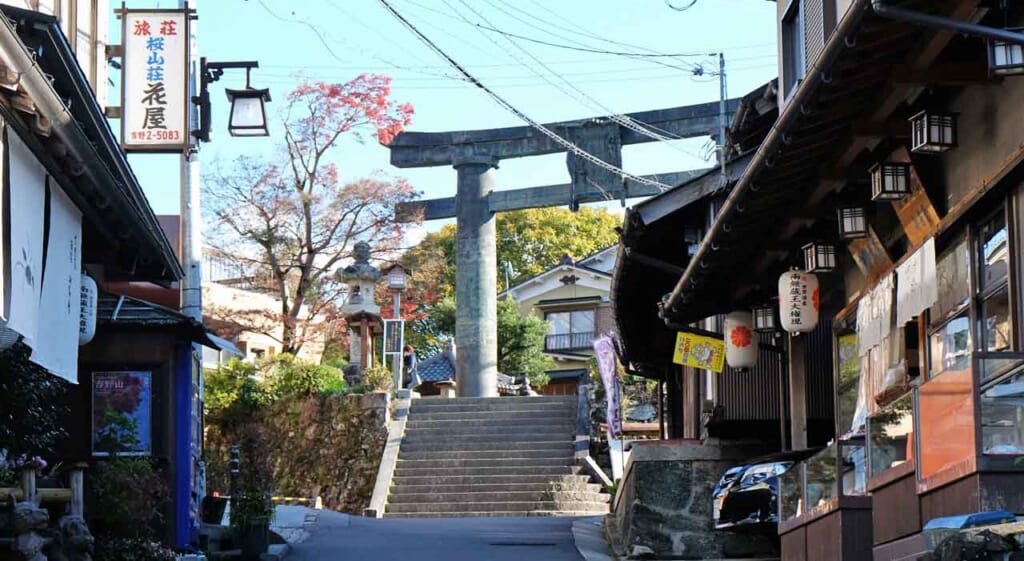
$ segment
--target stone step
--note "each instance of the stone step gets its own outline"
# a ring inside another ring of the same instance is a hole
[[[596,503],[607,503],[611,501],[609,495],[584,491],[554,491],[548,490],[532,491],[486,492],[479,491],[474,487],[467,487],[468,492],[440,493],[392,493],[388,499],[388,507],[394,504],[417,503],[468,503],[537,502],[552,501],[559,504],[563,504],[571,502]]]
[[[397,489],[407,486],[429,485],[433,486],[450,485],[455,486],[482,485],[524,485],[541,483],[546,485],[555,484],[576,485],[589,483],[590,477],[585,475],[571,474],[552,475],[536,474],[511,474],[505,473],[478,475],[472,475],[452,474],[447,472],[443,475],[415,474],[395,476],[392,481],[392,489]]]
[[[465,421],[450,420],[432,421],[425,421],[410,419],[405,426],[406,433],[427,430],[447,431],[464,434],[496,434],[515,432],[534,434],[543,433],[575,433],[576,420],[560,419],[555,420],[541,419],[518,420],[506,421],[502,420],[482,421],[475,420]]]
[[[416,494],[436,494],[443,495],[466,492],[493,493],[522,492],[529,492],[540,493],[553,491],[562,492],[583,492],[597,494],[601,493],[602,485],[582,481],[558,482],[544,481],[533,483],[485,483],[452,485],[446,484],[437,484],[411,485],[405,484],[392,487],[389,496],[389,501],[394,497]]]
[[[608,511],[608,505],[604,503],[577,502],[561,503],[554,501],[525,501],[521,502],[501,501],[500,502],[438,503],[408,503],[388,504],[385,513],[416,513],[420,512],[441,513],[496,512],[562,511]]]
[[[559,511],[547,510],[525,511],[496,511],[452,513],[442,512],[398,513],[386,513],[385,516],[389,518],[469,518],[492,517],[521,517],[525,516],[534,517],[583,517],[602,516],[608,514],[608,508],[596,511]]]
[[[545,409],[532,407],[528,409],[517,409],[506,411],[440,411],[433,409],[421,411],[413,410],[408,422],[419,421],[441,421],[445,420],[460,421],[482,421],[489,422],[502,421],[506,422],[521,419],[570,420],[576,422],[576,410],[563,407]]]
[[[560,458],[524,458],[514,454],[501,458],[467,458],[445,459],[424,459],[420,460],[404,459],[399,459],[396,465],[397,470],[452,468],[486,468],[490,467],[512,469],[512,465],[519,469],[523,468],[548,467],[568,467],[573,461]]]
[[[567,450],[572,452],[574,448],[571,441],[563,439],[552,439],[536,440],[530,439],[518,442],[509,440],[499,441],[493,438],[486,438],[478,440],[464,440],[456,442],[450,441],[435,441],[413,442],[407,439],[402,441],[400,452],[447,452],[451,453],[466,452],[500,451],[509,453],[522,450]]]
[[[541,405],[558,404],[564,405],[577,403],[577,396],[509,396],[507,397],[477,397],[441,398],[422,398],[413,400],[412,407],[430,407],[450,405],[480,405],[503,404],[522,406],[526,404]]]
[[[508,450],[503,449],[491,450],[448,451],[444,450],[430,451],[408,451],[403,447],[400,451],[399,460],[437,460],[460,459],[500,459],[512,456],[519,458],[532,458],[561,459],[567,464],[573,462],[573,448],[566,443],[561,449],[554,448],[542,449],[530,449]]]
[[[420,477],[433,476],[476,476],[499,475],[511,473],[520,473],[534,475],[543,475],[552,476],[577,474],[581,468],[577,466],[541,466],[537,467],[521,465],[505,465],[498,467],[459,467],[455,468],[439,467],[418,467],[414,468],[404,467],[400,463],[395,470],[395,478],[419,476]]]
[[[463,403],[453,400],[438,400],[445,402],[436,404],[420,405],[420,401],[414,401],[410,409],[411,415],[431,413],[451,413],[455,412],[478,413],[490,413],[511,412],[523,410],[529,410],[551,412],[564,412],[575,411],[577,407],[576,403]]]
[[[544,435],[560,435],[567,439],[575,433],[566,426],[554,426],[543,424],[531,426],[510,426],[476,425],[469,423],[459,423],[451,425],[425,428],[411,428],[407,425],[405,432],[405,437],[416,436],[437,436],[446,438],[450,437],[469,436],[485,437],[491,435],[537,436]]]

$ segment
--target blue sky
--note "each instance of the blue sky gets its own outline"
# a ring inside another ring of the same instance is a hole
[[[775,76],[775,3],[762,0],[699,0],[692,9],[677,12],[660,0],[393,0],[393,6],[478,78],[532,118],[544,122],[676,106],[718,100],[717,77],[694,77],[687,69],[702,63],[711,71],[718,66],[709,56],[633,58],[543,45],[481,29],[476,23],[535,40],[596,50],[671,54],[725,52],[730,96],[740,96]],[[284,95],[304,79],[344,82],[365,71],[393,76],[393,100],[412,103],[417,111],[410,130],[435,131],[489,128],[524,124],[472,85],[449,78],[455,73],[387,13],[377,0],[199,0],[199,51],[212,61],[259,60],[260,68],[252,72],[252,86],[271,88],[272,133]],[[357,178],[381,170],[408,178],[425,198],[449,196],[455,192],[455,171],[450,168],[392,169],[386,149],[373,142],[365,144],[347,141],[334,156],[345,178]],[[232,138],[226,132],[228,105],[222,89],[244,87],[244,71],[229,71],[210,88],[213,101],[213,141],[202,146],[200,157],[205,171],[243,154],[273,153],[277,140]],[[636,174],[677,171],[711,165],[699,158],[705,139],[626,146],[623,167]],[[135,154],[129,157],[157,214],[178,213],[178,161],[176,156]],[[498,172],[498,190],[568,182],[564,154],[503,161]],[[173,0],[129,1],[129,7],[176,7]],[[111,18],[113,43],[119,35],[118,20]],[[426,223],[427,230],[437,229],[443,222]],[[553,77],[537,60],[562,78]],[[671,0],[684,6],[689,0]]]

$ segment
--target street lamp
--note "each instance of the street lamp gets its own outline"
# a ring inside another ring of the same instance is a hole
[[[229,132],[232,136],[269,136],[265,107],[265,103],[270,101],[269,89],[256,89],[250,88],[247,83],[247,88],[242,90],[226,89],[227,98],[231,103],[231,109],[228,128]]]
[[[259,63],[255,61],[210,62],[203,56],[200,60],[200,83],[199,94],[191,99],[199,109],[199,129],[192,131],[192,135],[200,141],[209,143],[211,127],[211,108],[209,92],[209,84],[218,81],[227,69],[244,69],[246,73],[246,88],[239,90],[227,89],[226,93],[231,105],[228,131],[233,136],[268,136],[268,132],[265,103],[271,101],[269,90],[252,88],[250,84],[250,70],[259,67]]]
[[[402,376],[402,364],[404,337],[404,324],[401,318],[401,294],[407,287],[408,270],[399,263],[395,263],[383,271],[387,275],[388,289],[393,293],[393,323],[398,330],[398,340],[397,351],[393,357],[393,373],[396,389],[401,388]]]

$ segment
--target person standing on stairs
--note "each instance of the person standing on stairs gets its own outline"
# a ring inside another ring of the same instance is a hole
[[[414,347],[410,345],[405,345],[403,352],[403,387],[412,390],[422,383],[418,373],[418,360],[416,356]]]

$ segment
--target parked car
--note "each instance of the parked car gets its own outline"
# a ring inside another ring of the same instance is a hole
[[[810,457],[819,452],[821,448],[783,452],[755,458],[746,463],[728,468],[713,490],[713,522],[716,530],[775,534],[777,530],[779,483],[778,477],[801,461]]]

